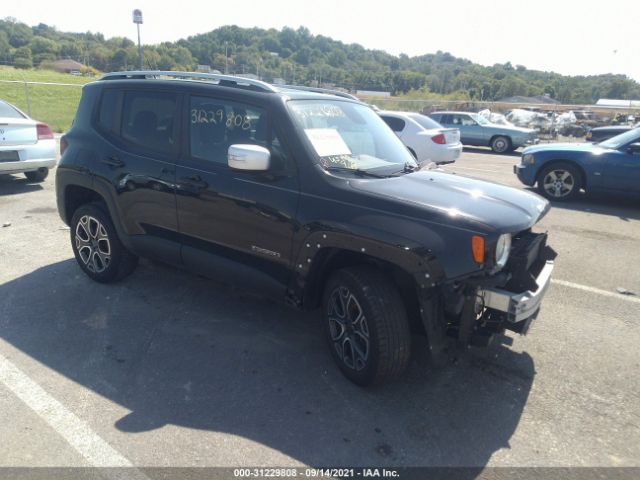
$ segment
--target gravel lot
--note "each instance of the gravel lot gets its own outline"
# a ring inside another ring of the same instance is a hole
[[[301,313],[166,266],[144,261],[133,275],[120,284],[106,286],[91,282],[74,263],[67,230],[57,215],[53,176],[42,185],[28,184],[22,176],[0,177],[0,224],[11,223],[0,229],[0,440],[0,466],[370,466],[640,466],[640,297],[616,293],[617,286],[640,294],[640,211],[637,200],[584,197],[571,204],[557,204],[539,225],[550,232],[550,243],[559,253],[552,287],[528,336],[508,335],[513,343],[474,353],[469,362],[436,369],[429,365],[417,338],[409,373],[400,381],[375,390],[363,390],[345,381],[334,366],[323,341],[316,315]],[[484,149],[467,149],[457,163],[445,169],[522,188],[511,171],[519,156],[497,156]]]

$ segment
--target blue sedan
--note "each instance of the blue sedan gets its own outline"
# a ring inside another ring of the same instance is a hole
[[[568,200],[575,197],[581,189],[588,191],[600,191],[636,195],[640,195],[640,127],[598,143],[568,144],[550,144],[533,146],[524,149],[520,164],[514,166],[514,171],[522,183],[529,186],[536,185],[540,194],[551,200]]]

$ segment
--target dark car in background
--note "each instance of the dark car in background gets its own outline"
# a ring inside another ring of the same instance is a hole
[[[632,126],[628,125],[617,125],[607,126],[592,128],[586,135],[586,140],[595,143],[604,141],[609,139],[622,133],[628,132],[633,129],[640,128],[640,122],[639,122]]]

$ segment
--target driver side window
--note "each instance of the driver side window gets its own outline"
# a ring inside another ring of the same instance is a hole
[[[287,158],[281,143],[273,131],[268,113],[261,108],[237,102],[204,97],[192,96],[190,100],[189,121],[190,153],[193,158],[223,165],[227,165],[228,149],[233,144],[250,144],[262,146],[271,152],[271,170],[279,171],[284,169],[287,165]]]

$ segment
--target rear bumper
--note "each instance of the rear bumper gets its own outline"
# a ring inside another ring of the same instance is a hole
[[[528,290],[521,293],[515,293],[497,288],[490,288],[479,291],[479,296],[484,300],[484,307],[504,313],[506,321],[512,324],[529,321],[533,319],[537,313],[551,281],[551,277],[554,267],[554,262],[548,259],[536,279],[537,289],[533,290]]]
[[[41,140],[32,145],[21,145],[11,146],[9,145],[0,147],[0,151],[17,155],[18,160],[4,161],[0,161],[0,174],[8,174],[19,173],[37,170],[41,168],[53,168],[57,163],[56,159],[57,141],[54,139]]]
[[[0,162],[0,174],[13,174],[31,171],[35,171],[41,168],[51,168],[55,167],[57,162],[55,158],[46,158],[44,159],[33,159],[10,162]]]
[[[451,145],[446,145],[446,147],[439,150],[437,159],[435,161],[436,164],[443,164],[454,163],[460,156],[463,149],[462,143],[459,143]]]

